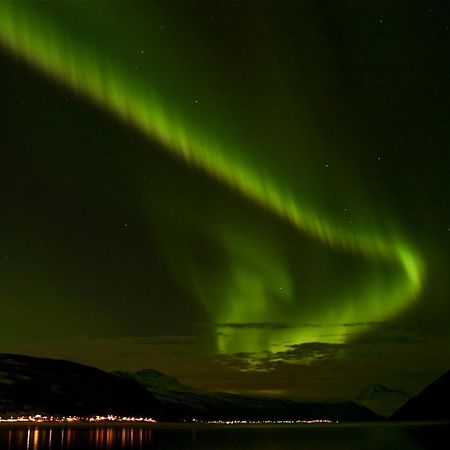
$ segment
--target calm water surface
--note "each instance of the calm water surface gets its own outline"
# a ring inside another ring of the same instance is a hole
[[[287,425],[275,426],[267,425],[245,426],[192,426],[188,425],[176,426],[140,426],[136,427],[106,426],[93,428],[86,426],[62,426],[0,427],[0,450],[89,450],[93,449],[116,450],[148,449],[155,450],[265,450],[373,450],[403,450],[444,449],[450,440],[450,424],[338,424],[336,425]]]

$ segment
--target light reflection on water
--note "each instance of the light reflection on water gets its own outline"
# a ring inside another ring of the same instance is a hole
[[[83,426],[41,426],[0,427],[0,450],[145,450],[334,450],[442,450],[442,443],[450,440],[450,424],[341,424],[343,425],[289,426],[193,426],[188,425],[168,426],[103,426],[99,427]]]
[[[143,428],[123,427],[98,427],[94,428],[54,427],[31,426],[24,428],[17,428],[6,430],[0,428],[0,449],[15,450],[21,449],[26,450],[64,450],[85,448],[100,449],[137,449],[152,448],[152,429],[147,427]]]

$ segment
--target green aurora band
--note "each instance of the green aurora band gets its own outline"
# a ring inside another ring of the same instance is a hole
[[[295,227],[301,232],[334,250],[355,255],[371,263],[388,265],[396,268],[395,280],[387,287],[374,277],[366,282],[364,293],[357,299],[347,293],[340,296],[331,310],[316,311],[308,319],[319,321],[327,328],[318,331],[313,328],[297,326],[261,330],[257,323],[271,322],[269,299],[265,294],[266,286],[285,285],[282,295],[287,301],[293,301],[289,278],[283,269],[283,262],[276,250],[265,243],[263,253],[255,252],[253,244],[237,233],[222,233],[223,244],[230,254],[237,253],[237,259],[270,260],[272,265],[262,264],[258,275],[249,278],[237,265],[231,276],[229,289],[237,286],[238,292],[224,294],[219,307],[209,304],[208,295],[202,295],[201,280],[194,281],[191,286],[214,323],[231,324],[256,324],[248,327],[230,326],[226,333],[217,333],[217,349],[222,353],[267,351],[280,352],[288,348],[289,344],[323,340],[324,331],[335,336],[324,340],[343,343],[346,337],[339,333],[342,322],[358,322],[370,323],[391,318],[407,308],[420,294],[424,281],[424,264],[420,256],[394,226],[377,226],[372,222],[349,229],[330,217],[317,205],[312,204],[302,192],[295,191],[280,177],[269,173],[261,167],[249,164],[245,157],[245,148],[236,147],[237,143],[224,141],[201,126],[164,98],[148,76],[144,79],[114,56],[114,48],[108,54],[82,36],[72,35],[58,22],[48,17],[38,7],[12,2],[1,2],[0,7],[0,41],[2,45],[48,75],[95,102],[125,122],[161,144],[162,148],[204,172]],[[69,17],[68,7],[79,7],[65,4],[60,11],[60,18]]]

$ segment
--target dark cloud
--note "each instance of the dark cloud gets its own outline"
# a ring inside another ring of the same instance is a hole
[[[241,329],[248,329],[271,330],[276,330],[292,328],[292,326],[288,324],[282,323],[274,323],[268,322],[256,323],[221,323],[217,324],[218,328]]]
[[[271,354],[264,359],[267,364],[268,362],[271,366],[278,361],[284,361],[301,365],[309,365],[321,360],[329,360],[338,357],[347,348],[347,344],[338,344],[315,342],[309,342],[311,343],[306,343],[291,345],[289,346],[287,351]]]
[[[271,330],[277,330],[297,328],[318,328],[324,326],[321,324],[295,324],[272,322],[251,322],[247,323],[220,323],[215,326],[219,328],[240,329],[248,329]]]
[[[370,326],[376,326],[383,325],[386,323],[384,322],[353,322],[351,323],[344,323],[340,324],[340,326],[345,327],[351,327]]]
[[[279,352],[262,352],[258,353],[244,352],[229,354],[221,354],[216,358],[221,364],[235,370],[250,372],[272,371],[277,369],[278,365],[287,363],[291,365],[310,365],[316,363],[321,360],[330,360],[339,356],[347,348],[347,344],[331,344],[316,342],[298,344],[290,345],[287,351]]]

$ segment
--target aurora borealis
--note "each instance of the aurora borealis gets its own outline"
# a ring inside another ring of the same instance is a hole
[[[50,352],[52,340],[146,339],[167,342],[196,342],[198,352],[243,377],[255,372],[276,373],[281,363],[293,370],[325,363],[329,348],[337,351],[332,360],[349,358],[353,343],[390,330],[412,313],[415,330],[420,309],[429,301],[445,323],[448,313],[443,276],[449,236],[443,213],[449,195],[443,162],[425,167],[420,156],[440,134],[440,143],[450,137],[431,120],[420,125],[426,139],[415,139],[411,123],[416,110],[401,109],[416,87],[446,71],[439,65],[445,44],[430,56],[425,49],[435,44],[434,27],[445,33],[445,24],[426,18],[419,47],[406,34],[396,41],[393,37],[432,11],[402,11],[381,5],[362,11],[350,3],[338,8],[315,4],[184,4],[101,2],[1,2],[0,7],[0,39],[3,59],[25,75],[18,81],[19,91],[30,85],[31,98],[48,115],[37,119],[43,128],[32,127],[16,141],[17,133],[10,132],[7,154],[21,150],[9,158],[12,175],[24,157],[27,177],[6,186],[20,186],[8,208],[13,221],[5,223],[2,238],[13,249],[5,253],[8,302],[19,305],[3,342],[14,338],[26,349],[36,336],[33,331],[20,332],[14,324],[35,297],[44,298],[37,314],[45,342],[39,352]],[[354,45],[360,22],[368,24],[367,39]],[[425,204],[430,205],[429,222],[439,224],[436,232],[423,225]],[[23,238],[9,239],[10,229],[21,230],[30,245],[22,247]],[[30,231],[29,218],[34,216],[36,202],[41,202],[36,227]],[[24,267],[8,254],[23,254],[25,247],[29,253]],[[19,128],[22,111],[9,119]],[[397,107],[398,119],[385,119]],[[434,156],[449,155],[440,147]],[[395,92],[399,103],[388,103]],[[34,172],[38,160],[43,172]],[[441,200],[426,202],[428,195]],[[177,351],[167,359],[176,360]]]

